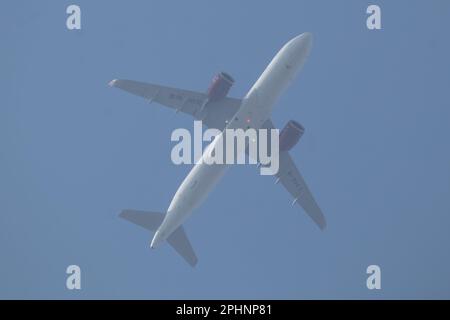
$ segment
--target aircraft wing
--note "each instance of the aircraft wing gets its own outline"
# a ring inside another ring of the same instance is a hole
[[[326,226],[326,220],[321,210],[317,204],[312,194],[290,155],[288,151],[281,151],[279,155],[279,172],[275,175],[277,183],[281,183],[286,190],[294,197],[293,204],[299,204],[317,225],[323,230]],[[263,128],[271,129],[275,128],[271,120],[268,120],[263,126]]]
[[[280,153],[280,166],[277,178],[288,192],[294,197],[293,205],[298,203],[317,225],[323,230],[326,226],[326,220],[321,210],[317,204],[303,178],[292,159],[289,153],[285,151]]]
[[[226,127],[226,121],[230,120],[237,112],[241,104],[241,99],[229,98],[229,97],[216,101],[207,102],[207,95],[203,93],[174,88],[158,85],[129,80],[123,80],[117,79],[110,82],[110,86],[119,88],[133,94],[144,98],[151,102],[156,102],[173,109],[177,112],[182,112],[190,115],[198,120],[202,120],[207,127],[222,130]]]

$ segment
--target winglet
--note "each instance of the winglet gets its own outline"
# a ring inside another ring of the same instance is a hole
[[[114,87],[116,83],[118,80],[116,79],[114,79],[112,80],[107,84],[111,87]]]

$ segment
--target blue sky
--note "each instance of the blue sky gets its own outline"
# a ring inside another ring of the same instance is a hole
[[[0,253],[0,298],[137,298],[141,299],[216,298],[294,299],[305,298],[450,298],[450,175],[449,122],[450,48],[447,25],[450,18],[449,1],[266,1],[79,1],[4,1],[0,15],[0,36],[2,43],[0,66]],[[307,30],[314,34],[314,46],[304,69],[274,109],[273,120],[280,128],[291,118],[305,126],[306,133],[291,153],[327,217],[328,228],[322,233],[298,207],[291,207],[291,197],[269,177],[261,177],[255,166],[234,166],[186,224],[186,230],[199,257],[199,265],[193,270],[168,246],[150,251],[151,234],[117,217],[122,208],[164,211],[191,166],[174,166],[170,160],[172,129],[193,127],[192,119],[106,86],[112,78],[128,78],[205,92],[215,72],[226,71],[237,80],[229,95],[242,98],[284,42]],[[82,31],[66,30],[66,7],[75,2],[82,9]],[[65,286],[67,265],[78,264],[82,271],[82,291],[68,291]],[[369,31],[366,27],[366,7],[377,3],[382,9],[382,31]],[[366,268],[375,263],[382,269],[382,291],[369,291],[366,287]]]

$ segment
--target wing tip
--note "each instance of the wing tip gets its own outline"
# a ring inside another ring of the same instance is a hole
[[[325,231],[325,230],[327,227],[327,222],[321,210],[319,208],[319,211],[314,214],[308,213],[307,211],[307,213],[318,226],[319,227],[321,231]]]
[[[193,268],[195,268],[198,262],[198,258],[196,256],[195,259],[191,260],[193,261],[188,261],[188,264]]]
[[[318,223],[318,225],[321,230],[321,231],[325,231],[326,227],[327,229],[327,224],[325,220],[324,220],[320,223]]]
[[[118,79],[115,79],[111,80],[108,84],[108,86],[112,87],[116,86],[116,85],[118,81]]]
[[[311,210],[311,208],[306,208],[301,205],[298,201],[299,198],[295,198],[292,204],[292,205],[299,204],[307,215],[312,219],[315,224],[319,227],[321,231],[323,231],[327,228],[327,224],[326,219],[323,213],[314,201],[315,207],[315,208]]]
[[[130,210],[126,209],[125,209],[120,212],[119,217],[125,219]]]

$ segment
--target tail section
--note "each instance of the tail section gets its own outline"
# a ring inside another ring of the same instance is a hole
[[[164,213],[133,210],[123,210],[119,216],[122,218],[140,226],[148,230],[156,232],[163,221],[165,215]],[[197,264],[198,260],[186,234],[184,230],[183,226],[179,226],[167,239],[167,241],[175,250],[179,254],[193,267]]]
[[[133,210],[123,210],[119,216],[124,219],[129,221],[146,229],[152,231],[156,231],[161,224],[164,218],[164,214],[159,212],[153,212]]]
[[[198,260],[187,236],[184,230],[183,226],[179,226],[168,238],[167,241],[193,268],[197,264]]]

